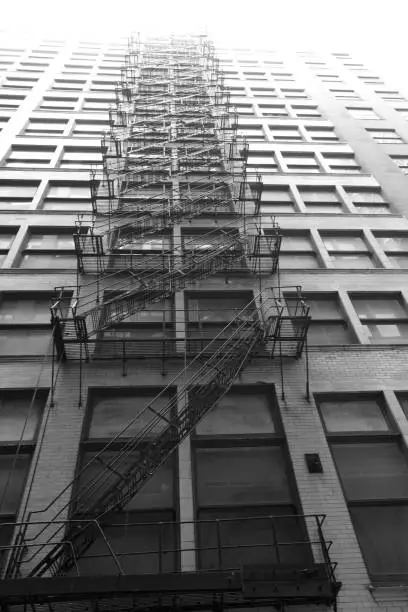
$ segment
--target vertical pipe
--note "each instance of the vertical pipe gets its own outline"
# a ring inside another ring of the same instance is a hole
[[[82,340],[80,340],[80,359],[79,378],[79,391],[78,408],[82,407]]]
[[[50,406],[54,408],[54,398],[55,388],[54,384],[55,366],[55,345],[56,323],[54,319],[54,324],[52,330],[52,352],[51,375],[51,391]]]
[[[274,548],[276,553],[276,560],[279,566],[281,564],[281,560],[279,546],[278,538],[276,528],[275,521],[275,517],[270,515],[272,531],[274,544]]]
[[[162,531],[163,527],[163,523],[161,521],[158,526],[159,528],[159,550],[158,555],[159,553],[159,560],[158,558],[159,564],[159,574],[163,573],[163,535]]]
[[[306,370],[306,397],[309,402],[310,400],[310,381],[309,364],[308,343],[308,336],[307,331],[306,329],[305,342],[305,350]]]
[[[218,569],[221,570],[223,567],[222,552],[221,531],[220,520],[216,518],[216,528],[217,544],[218,564],[219,565]]]

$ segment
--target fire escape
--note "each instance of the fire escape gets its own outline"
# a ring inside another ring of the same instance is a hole
[[[150,343],[104,336],[125,319],[135,320],[151,304],[159,303],[213,274],[267,278],[277,272],[281,236],[276,223],[264,231],[260,217],[261,177],[246,170],[248,144],[237,138],[237,122],[212,45],[203,37],[173,38],[142,44],[131,38],[116,96],[116,108],[110,112],[110,129],[103,139],[103,171],[91,174],[93,221],[89,228],[79,219],[74,237],[81,282],[75,287],[60,287],[51,308],[56,361],[82,360],[142,358]],[[204,551],[216,560],[189,573],[166,568],[169,557],[179,558],[182,549],[165,541],[163,524],[158,524],[158,545],[152,552],[157,562],[156,572],[143,575],[124,567],[106,533],[112,516],[123,508],[226,393],[252,358],[300,358],[305,345],[310,317],[298,286],[286,293],[279,285],[260,289],[256,296],[199,350],[184,337],[162,342],[161,359],[183,357],[184,365],[168,387],[147,405],[142,413],[144,425],[117,450],[115,437],[84,467],[69,486],[73,490],[69,503],[62,502],[64,491],[51,503],[52,520],[37,521],[34,513],[18,527],[0,586],[0,601],[4,609],[45,603],[49,609],[60,610],[68,603],[94,609],[143,610],[218,610],[265,605],[322,604],[335,606],[338,586],[323,529],[323,515],[297,517],[301,523],[292,542],[280,542],[276,534],[282,517],[266,517],[271,543],[255,540],[248,561],[245,543],[231,543],[221,535],[219,521],[212,521],[217,534],[213,543],[202,543],[193,549],[198,558]],[[155,239],[182,222],[203,215],[218,219],[214,229],[154,253],[141,250],[141,242]],[[114,565],[110,576],[87,576],[87,552],[101,544]],[[285,563],[285,546],[299,547],[299,564]],[[176,385],[178,393],[172,394],[165,408],[158,407],[164,393]],[[105,466],[95,477],[95,459]],[[79,479],[85,477],[86,490],[78,486]],[[183,525],[173,523],[170,528],[179,532]],[[118,435],[125,437],[133,422]],[[194,521],[193,529],[200,530],[200,521]],[[260,518],[247,517],[256,524]]]

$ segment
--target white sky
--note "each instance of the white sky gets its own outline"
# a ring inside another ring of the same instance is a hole
[[[408,58],[407,49],[408,27],[408,0],[325,0],[116,0],[0,0],[2,4],[0,31],[4,31],[58,38],[80,36],[87,39],[108,38],[112,40],[119,36],[127,36],[132,29],[146,35],[157,33],[206,31],[215,41],[226,45],[259,48],[289,47],[298,50],[321,48],[336,52],[351,52],[386,78],[390,86],[396,85],[408,92]]]

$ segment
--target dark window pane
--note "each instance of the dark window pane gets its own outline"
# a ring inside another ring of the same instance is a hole
[[[354,339],[352,332],[348,329],[347,325],[344,321],[334,322],[315,322],[312,320],[309,327],[308,336],[308,341],[310,345],[340,345],[353,343]]]
[[[280,507],[233,511],[223,510],[201,510],[198,517],[202,520],[211,521],[218,519],[239,519],[237,520],[221,520],[217,529],[217,522],[207,522],[199,523],[198,534],[199,560],[201,569],[238,568],[243,564],[277,564],[305,565],[311,560],[310,549],[303,523],[303,519],[293,514],[293,509],[290,505]],[[243,519],[249,514],[253,517],[260,516],[260,518]]]
[[[339,301],[335,298],[317,298],[310,296],[311,297],[306,296],[305,300],[308,306],[310,306],[310,314],[312,318],[321,319],[334,319],[341,320],[343,317]],[[297,306],[296,300],[294,301],[292,307],[296,308]]]
[[[268,396],[260,394],[251,394],[232,392],[223,397],[215,408],[211,410],[199,424],[196,429],[197,434],[204,435],[236,434],[247,433],[251,434],[262,433],[274,433],[275,429],[273,421]]]
[[[408,420],[408,396],[404,395],[402,395],[398,397],[400,403],[406,417]]]
[[[230,320],[247,307],[248,303],[254,298],[250,292],[244,295],[233,297],[223,295],[205,298],[203,297],[191,297],[188,301],[188,309],[189,321],[201,321],[204,323],[210,323]],[[248,310],[248,314],[253,308],[252,302]]]
[[[2,569],[7,559],[7,553],[8,553],[7,549],[1,551],[1,547],[7,547],[11,542],[14,530],[14,526],[12,525],[13,519],[10,517],[9,519],[5,518],[3,520],[0,524],[0,569]]]
[[[408,506],[401,505],[397,506],[355,507],[350,507],[350,512],[359,542],[370,573],[375,581],[386,582],[397,582],[405,576],[405,583],[408,572],[408,540],[405,536],[408,532]]]
[[[31,391],[25,394],[13,393],[0,393],[0,441],[19,441],[20,439],[26,441],[34,439],[44,403],[44,398],[40,398],[38,394],[34,400]]]
[[[23,294],[21,297],[15,294],[10,294],[4,293],[0,305],[0,323],[30,323],[49,324],[50,320],[50,296],[46,295],[43,297],[39,296],[32,296],[29,294]]]
[[[357,398],[334,401],[323,401],[319,403],[321,411],[326,427],[329,432],[376,431],[387,431],[389,428],[378,402],[374,399]]]
[[[171,524],[158,525],[161,521],[165,522],[174,520],[171,512],[156,512],[142,515],[133,513],[114,516],[112,523],[103,530],[123,570],[128,574],[170,572],[176,570],[177,556],[175,551],[177,544],[176,526]],[[118,574],[119,570],[102,537],[96,540],[79,561],[79,568],[80,574],[91,575]],[[162,547],[162,555],[158,553]]]
[[[169,403],[170,399],[168,395],[163,395],[156,399],[155,395],[136,395],[95,397],[93,404],[92,414],[92,418],[89,430],[89,438],[110,438],[118,434],[134,419],[136,419],[129,428],[123,433],[123,437],[131,437],[142,431],[152,420],[155,416],[154,412],[144,409],[151,403],[156,413],[163,411],[167,417],[170,416],[170,412]],[[157,424],[151,432],[151,434],[156,434],[163,429],[167,425],[165,421],[156,418]]]
[[[54,254],[37,254],[29,253],[22,256],[19,267],[22,268],[44,269],[55,268],[74,268],[76,265],[76,259],[74,255],[52,253]]]
[[[348,500],[408,498],[408,466],[402,451],[396,443],[388,442],[384,443],[332,444],[332,450]]]
[[[285,470],[283,452],[280,447],[256,448],[241,447],[229,449],[224,448],[216,449],[197,449],[197,477],[198,497],[200,505],[236,505],[264,503],[284,503],[290,500],[288,481]]]
[[[42,355],[51,353],[51,333],[49,330],[25,329],[14,329],[10,328],[0,330],[0,356],[7,355],[13,356],[20,355]]]
[[[5,514],[15,514],[17,513],[20,500],[23,490],[31,458],[28,454],[21,454],[16,456],[12,455],[0,455],[0,513]]]
[[[112,487],[116,487],[122,475],[131,467],[135,460],[134,456],[121,459],[119,451],[117,453],[105,451],[99,458],[94,460],[83,472],[79,477],[78,490],[77,504],[74,510],[76,512],[92,506],[96,498],[99,498],[108,492]],[[173,504],[173,464],[171,458],[153,474],[139,491],[126,505],[126,509],[137,510],[148,508],[171,508]],[[88,452],[83,455],[81,465],[84,466],[94,457],[95,453]]]

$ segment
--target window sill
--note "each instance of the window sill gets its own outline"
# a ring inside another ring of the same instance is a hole
[[[373,598],[377,603],[398,602],[408,603],[408,580],[406,584],[384,585],[374,585],[370,584],[368,588]]]

